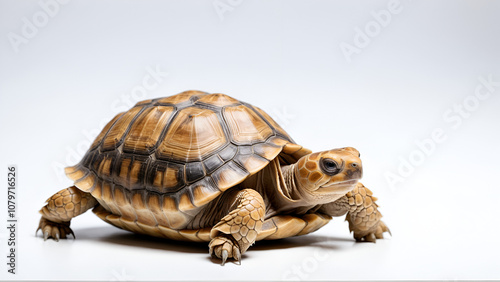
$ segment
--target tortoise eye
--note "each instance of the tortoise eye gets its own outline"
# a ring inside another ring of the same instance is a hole
[[[332,176],[336,174],[340,171],[339,167],[336,162],[332,159],[328,158],[324,159],[321,159],[320,162],[320,166],[323,172],[328,175]]]

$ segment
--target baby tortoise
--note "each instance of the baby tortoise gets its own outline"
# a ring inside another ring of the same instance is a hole
[[[42,216],[39,225],[44,238],[64,239],[70,234],[74,235],[70,227],[70,220],[90,209],[103,220],[117,227],[137,233],[183,241],[209,242],[209,253],[225,262],[230,257],[240,262],[241,256],[255,241],[277,239],[307,234],[317,230],[329,222],[333,216],[347,215],[347,220],[356,240],[374,242],[389,230],[383,222],[371,191],[357,181],[363,176],[359,151],[351,147],[314,153],[297,144],[264,110],[222,94],[210,94],[198,91],[187,91],[170,97],[141,101],[127,112],[118,114],[105,126],[79,164],[65,169],[68,177],[74,181],[74,186],[61,190],[50,198],[40,212]]]

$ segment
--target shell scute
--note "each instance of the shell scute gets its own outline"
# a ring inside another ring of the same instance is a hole
[[[153,215],[158,225],[169,226],[169,222],[162,210],[162,196],[159,195],[155,193],[147,193],[146,196],[146,200],[147,206]]]
[[[156,226],[157,223],[155,218],[152,212],[148,207],[146,204],[146,195],[143,191],[133,192],[131,199],[131,204],[133,208],[137,214],[137,218],[140,219],[138,223],[140,223],[144,224],[148,226]]]
[[[236,154],[238,152],[238,148],[235,146],[231,144],[230,145],[218,153],[218,154],[223,161],[227,161],[232,159]]]
[[[192,202],[190,198],[191,198],[189,194],[190,190],[186,188],[185,193],[181,194],[180,197],[179,201],[178,208],[181,212],[188,212],[192,210],[196,207]]]
[[[109,122],[108,122],[94,141],[91,146],[91,149],[93,149],[101,143],[104,137],[109,130],[114,124],[123,114],[124,113],[119,113]]]
[[[232,105],[237,105],[241,103],[237,100],[231,97],[224,94],[218,93],[214,93],[200,98],[196,103],[198,104],[202,103],[211,105],[221,107]]]
[[[115,149],[121,144],[126,133],[131,125],[133,120],[139,113],[143,108],[138,105],[122,115],[118,119],[109,130],[104,138],[101,146],[103,151],[107,151]]]
[[[283,136],[288,137],[288,135],[285,130],[266,113],[266,112],[259,108],[255,106],[252,106],[255,111],[262,116],[264,120],[265,120],[273,127]]]
[[[282,148],[281,146],[276,145],[272,143],[261,143],[253,146],[253,151],[258,155],[270,161],[277,155],[281,152]]]
[[[201,97],[208,94],[208,93],[200,91],[194,90],[190,90],[179,93],[179,94],[167,97],[156,100],[157,103],[174,104],[179,104],[184,103],[189,101],[190,102],[194,100],[198,100],[200,96]]]
[[[210,174],[214,171],[220,167],[224,164],[224,162],[219,155],[212,155],[214,156],[210,157],[203,162],[204,167],[207,174]]]
[[[240,105],[238,106],[224,108],[223,114],[226,121],[231,132],[231,136],[236,144],[251,144],[260,142],[264,142],[268,138],[273,135],[273,130],[260,116],[245,105]]]
[[[251,154],[245,154],[247,155],[240,154],[234,158],[234,161],[240,165],[240,166],[245,168],[248,172],[252,174],[257,172],[259,171],[267,165],[268,165],[269,161],[257,155]]]
[[[201,161],[203,157],[215,151],[222,146],[227,143],[223,128],[216,113],[208,109],[189,107],[179,111],[170,126],[162,142],[159,146],[157,152],[158,158],[166,160],[174,160],[186,162],[195,161]]]
[[[149,170],[147,179],[149,182],[146,186],[152,191],[162,194],[171,192],[175,192],[181,189],[184,185],[184,166],[176,163],[168,162],[156,162]]]
[[[152,152],[159,138],[169,119],[174,112],[174,107],[170,106],[158,106],[147,108],[138,116],[136,121],[132,126],[128,135],[124,143],[124,152],[146,154],[148,154]]]
[[[200,181],[193,185],[192,191],[193,197],[193,204],[198,207],[202,206],[208,203],[218,196],[221,192],[213,182],[212,182],[210,177],[206,177],[206,178]]]
[[[244,180],[250,173],[239,166],[233,161],[230,161],[222,167],[213,173],[211,176],[214,181],[222,192],[238,184]]]
[[[186,175],[186,179],[188,183],[191,183],[196,181],[199,180],[205,176],[205,173],[202,162],[191,162],[186,164],[186,172],[185,170]]]
[[[253,154],[253,151],[252,146],[246,145],[242,145],[238,147],[239,153],[238,151],[239,155],[248,155]]]

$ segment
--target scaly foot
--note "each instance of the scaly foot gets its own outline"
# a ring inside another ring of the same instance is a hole
[[[388,232],[392,237],[392,235],[389,229],[385,224],[384,222],[380,221],[379,221],[377,225],[368,232],[359,233],[355,232],[354,233],[354,238],[359,242],[371,242],[376,243],[376,239],[383,239],[383,232]]]
[[[221,265],[224,265],[228,258],[234,258],[237,263],[241,265],[241,254],[239,246],[237,242],[233,239],[231,235],[221,234],[210,241],[209,246],[209,253],[212,257],[216,258],[220,258],[222,261]]]
[[[76,238],[73,232],[70,228],[70,222],[63,222],[59,223],[53,222],[42,217],[40,221],[38,229],[36,231],[37,234],[39,230],[42,230],[42,232],[44,240],[47,240],[49,238],[53,238],[57,241],[59,241],[59,239],[66,239],[69,234],[73,235],[73,238]]]

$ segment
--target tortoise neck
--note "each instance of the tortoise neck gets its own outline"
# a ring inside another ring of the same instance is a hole
[[[301,191],[300,182],[296,181],[296,177],[297,171],[294,164],[289,165],[281,166],[281,170],[285,186],[282,192],[287,194],[284,194],[295,202],[296,206],[301,206],[308,205],[304,199],[304,195],[299,191]]]
[[[248,178],[238,186],[242,188],[254,187],[263,197],[266,205],[266,217],[268,218],[278,214],[304,214],[314,206],[307,202],[302,194],[296,176],[297,171],[294,164],[288,165],[281,165],[278,159],[274,159],[260,172]]]
[[[291,199],[296,200],[300,199],[299,195],[297,195],[297,190],[294,170],[296,165],[292,164],[290,165],[282,166],[281,169],[282,174],[284,182],[283,192],[287,197]]]

